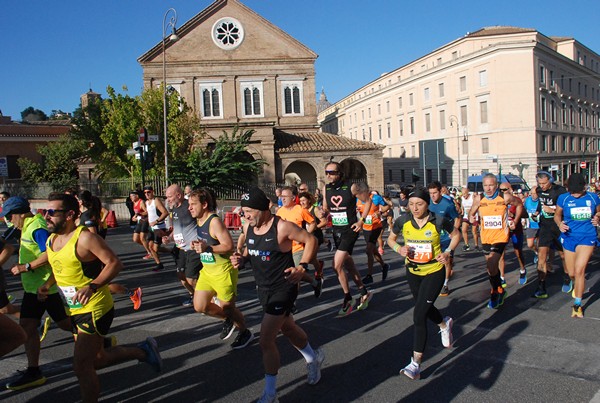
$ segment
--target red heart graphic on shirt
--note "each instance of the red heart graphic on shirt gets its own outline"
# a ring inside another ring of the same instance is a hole
[[[339,207],[343,199],[343,197],[341,196],[332,196],[330,199],[333,204],[337,207]]]

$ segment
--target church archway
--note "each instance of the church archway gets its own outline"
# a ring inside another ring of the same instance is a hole
[[[341,161],[340,163],[346,179],[348,179],[353,182],[367,182],[367,171],[363,163],[358,160],[352,158],[348,158]]]
[[[309,189],[315,189],[317,182],[317,177],[316,172],[312,165],[306,162],[302,161],[294,161],[287,167],[284,173],[284,180],[287,185],[298,185],[303,182],[307,183],[309,185]]]

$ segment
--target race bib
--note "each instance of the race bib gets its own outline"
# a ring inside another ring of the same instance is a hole
[[[570,213],[571,219],[575,220],[576,221],[581,221],[590,220],[592,217],[592,212],[591,207],[587,206],[583,206],[585,207],[576,207],[570,208]]]
[[[348,225],[348,217],[346,212],[332,212],[331,214],[332,220],[332,224],[335,226],[344,226]]]
[[[498,215],[496,216],[483,216],[483,228],[486,229],[502,229],[502,216]]]
[[[372,215],[368,215],[365,220],[364,223],[369,225],[373,223]]]
[[[183,235],[184,234],[174,234],[174,240],[177,246],[181,248],[185,247],[186,245]]]
[[[82,304],[74,299],[77,291],[76,287],[72,286],[68,286],[64,287],[59,286],[60,293],[62,297],[65,304],[71,309],[82,308]]]
[[[416,263],[426,263],[430,262],[433,258],[433,252],[431,243],[407,243],[409,250],[408,259]]]
[[[201,262],[204,264],[214,264],[216,261],[213,253],[211,252],[204,252],[200,254],[200,256]]]

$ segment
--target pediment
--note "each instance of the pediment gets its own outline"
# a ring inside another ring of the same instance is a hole
[[[218,0],[178,28],[177,33],[179,40],[174,43],[168,43],[167,56],[170,64],[207,63],[217,63],[231,61],[243,62],[285,60],[289,63],[294,60],[301,61],[313,61],[318,57],[314,52],[292,37],[244,5],[236,0]],[[213,42],[212,35],[213,27],[216,22],[225,17],[233,18],[240,23],[244,31],[244,38],[238,47],[232,50],[223,50]],[[155,63],[162,62],[162,41],[138,59],[139,64]]]

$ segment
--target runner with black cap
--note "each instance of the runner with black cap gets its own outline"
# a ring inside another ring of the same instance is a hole
[[[313,349],[308,341],[307,334],[295,323],[292,311],[298,292],[297,284],[301,281],[311,259],[315,256],[317,248],[316,238],[303,229],[272,214],[269,209],[270,202],[262,190],[253,186],[250,191],[242,196],[241,205],[246,221],[244,228],[247,246],[243,255],[236,253],[232,255],[231,260],[235,268],[243,267],[245,260],[250,261],[257,286],[258,297],[264,311],[260,334],[260,342],[265,370],[265,388],[259,402],[277,402],[276,379],[280,364],[280,357],[276,342],[277,335],[280,331],[304,357],[307,363],[308,376],[307,383],[311,385],[318,383],[321,377],[321,366],[324,360],[324,352],[319,348]],[[292,241],[303,243],[305,247],[299,265],[295,266],[292,254]]]

